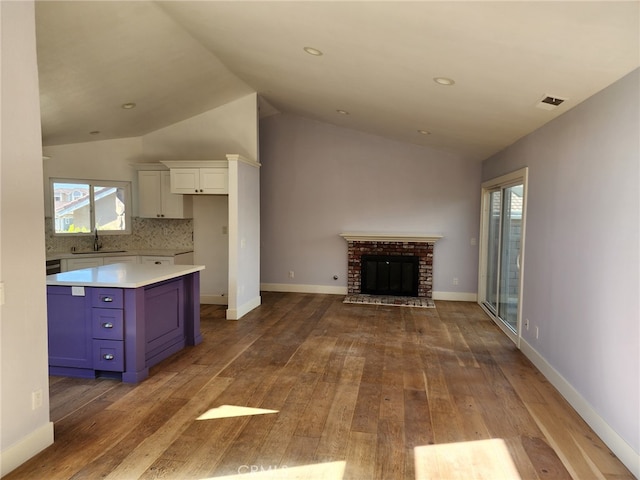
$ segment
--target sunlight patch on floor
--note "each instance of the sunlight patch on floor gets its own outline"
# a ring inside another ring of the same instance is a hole
[[[482,480],[517,480],[521,479],[509,452],[507,445],[502,439],[488,439],[484,440],[414,447],[416,480],[438,479],[459,480],[477,479]]]
[[[211,409],[198,417],[197,420],[205,420],[234,417],[256,415],[275,413],[278,413],[278,410],[272,410],[248,407],[228,405],[223,405],[212,409]]]
[[[315,464],[298,466],[293,467],[260,465],[242,465],[238,467],[238,474],[219,477],[210,477],[202,480],[277,480],[341,480],[344,475],[345,466],[346,462],[342,461]]]

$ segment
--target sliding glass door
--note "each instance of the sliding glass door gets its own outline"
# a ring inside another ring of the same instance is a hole
[[[516,341],[519,336],[519,316],[524,217],[524,206],[526,177],[526,170],[483,183],[483,208],[481,254],[479,299],[482,306],[494,319],[505,332]]]

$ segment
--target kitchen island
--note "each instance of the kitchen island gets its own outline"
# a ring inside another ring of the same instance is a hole
[[[148,377],[149,368],[185,347],[201,343],[200,326],[200,272],[205,266],[191,265],[116,264],[47,275],[47,287],[49,374],[87,378],[108,377],[116,378],[128,383],[137,383]]]

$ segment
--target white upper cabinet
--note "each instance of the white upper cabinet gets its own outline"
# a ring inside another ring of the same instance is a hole
[[[171,191],[176,194],[192,195],[205,194],[216,194],[225,195],[229,193],[228,161],[210,160],[212,161],[163,161],[162,163],[170,168],[171,176]]]
[[[168,218],[179,219],[192,217],[192,205],[191,198],[171,192],[171,176],[169,170],[153,171],[142,170],[138,172],[138,211],[139,217],[146,218]]]
[[[228,194],[228,168],[171,168],[171,192],[179,194]]]

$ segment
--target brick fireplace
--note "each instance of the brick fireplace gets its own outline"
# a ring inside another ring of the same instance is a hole
[[[388,303],[424,306],[422,303],[432,303],[433,276],[433,259],[435,242],[442,237],[438,235],[378,233],[342,233],[340,234],[348,243],[348,264],[347,297],[350,303],[386,303],[388,302],[367,302],[368,296],[362,295],[362,256],[373,255],[377,256],[388,255],[414,256],[418,258],[418,299],[425,302],[417,302],[406,299],[395,298]]]

